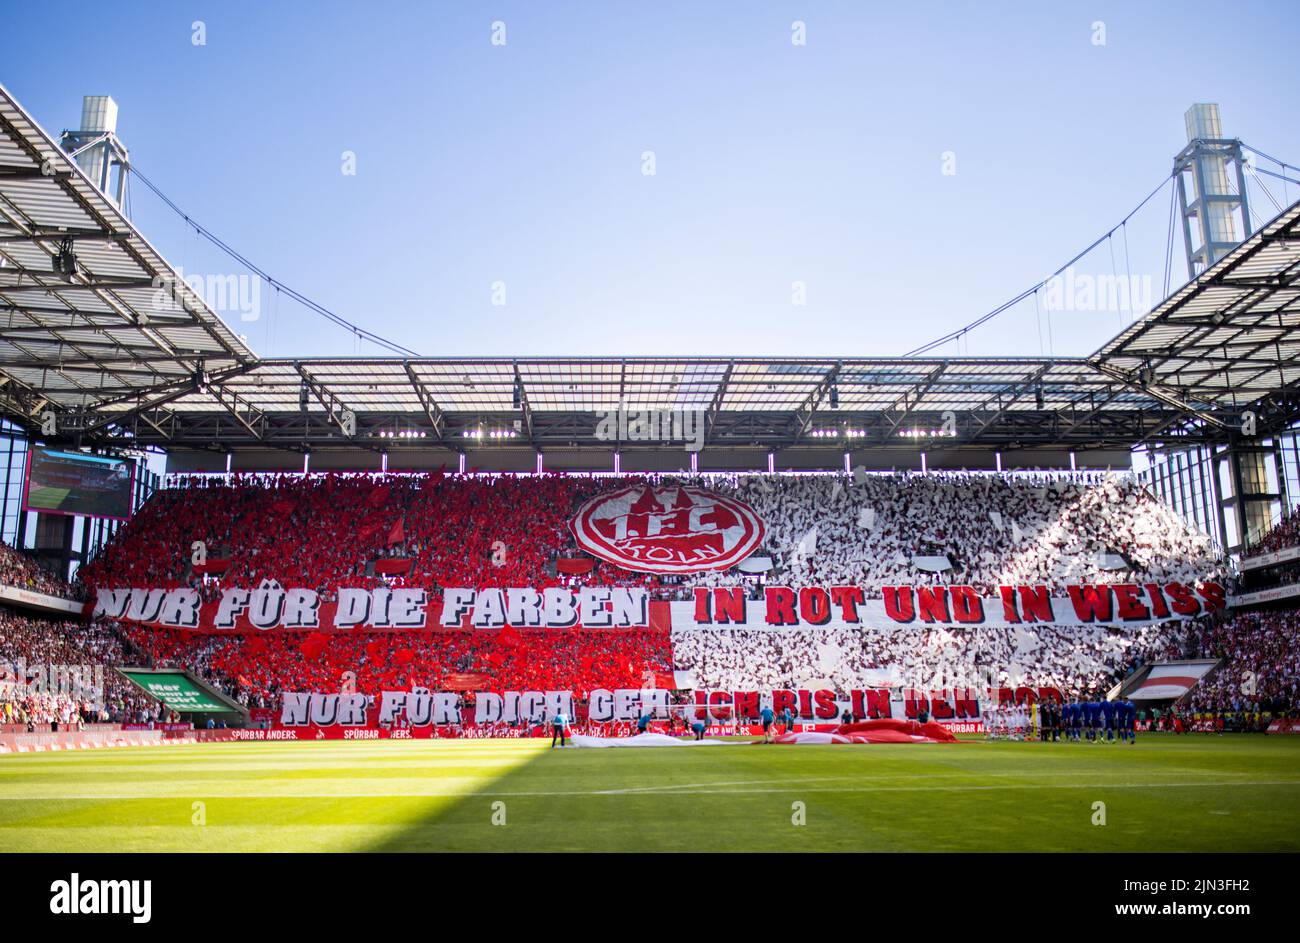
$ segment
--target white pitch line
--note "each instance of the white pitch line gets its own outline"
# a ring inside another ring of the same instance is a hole
[[[807,792],[849,793],[987,791],[1014,789],[1093,789],[1136,788],[1141,789],[1252,786],[1300,786],[1300,781],[1229,781],[1225,782],[1201,782],[1073,784],[1032,783],[976,784],[955,783],[950,785],[827,787],[818,786],[805,789],[796,783],[773,789],[683,789],[673,794],[687,795],[702,794],[749,794]],[[634,794],[638,789],[600,790],[572,795],[613,795]]]
[[[740,786],[771,785],[773,781],[763,781],[748,780],[744,781],[714,782],[657,785],[630,787],[622,789],[599,790],[580,794],[603,795],[649,793],[688,790],[706,787],[714,788]],[[837,776],[828,777],[801,778],[798,782],[831,782],[851,780],[859,782],[861,777]]]
[[[182,795],[180,791],[166,794],[104,795],[81,794],[65,795],[0,796],[0,801],[82,801],[187,800],[196,795],[210,800],[231,799],[285,799],[296,800],[329,799],[449,798],[458,799],[481,797],[521,798],[532,797],[580,797],[633,795],[636,787],[624,790],[504,791],[279,794],[273,793],[221,793],[192,789],[192,795]],[[1133,783],[1047,784],[1040,783],[968,784],[911,786],[802,787],[797,784],[782,785],[778,788],[692,788],[679,790],[675,795],[745,794],[928,792],[1023,790],[1214,788],[1249,786],[1300,786],[1300,780],[1287,781],[1252,781]]]

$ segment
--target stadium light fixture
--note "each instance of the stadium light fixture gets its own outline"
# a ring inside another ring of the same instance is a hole
[[[77,271],[78,262],[72,247],[72,238],[63,238],[60,243],[58,251],[52,259],[52,269],[54,273],[66,280],[70,281]]]

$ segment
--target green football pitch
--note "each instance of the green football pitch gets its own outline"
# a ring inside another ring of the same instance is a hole
[[[544,740],[471,740],[220,744],[0,756],[0,851],[576,851],[1042,851],[1300,851],[1300,737],[1145,735],[1137,745],[966,742],[940,745],[807,746],[732,745],[658,749],[550,750]]]

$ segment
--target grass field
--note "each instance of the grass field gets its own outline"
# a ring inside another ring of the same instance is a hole
[[[0,851],[142,851],[419,850],[633,851],[648,850],[846,851],[976,850],[985,851],[1293,851],[1300,850],[1300,737],[1146,735],[1137,745],[966,743],[944,745],[802,746],[728,746],[635,750],[549,750],[545,740],[472,740],[221,744],[0,756]],[[1094,825],[1096,802],[1105,803],[1105,825]],[[794,825],[795,803],[802,803],[807,824]]]

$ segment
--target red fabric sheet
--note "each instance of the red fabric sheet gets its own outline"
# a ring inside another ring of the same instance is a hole
[[[922,736],[934,742],[956,742],[956,736],[942,724],[933,721],[922,724],[914,720],[898,718],[883,718],[839,725],[834,732],[845,736],[866,738],[862,742],[914,742],[912,736]]]

